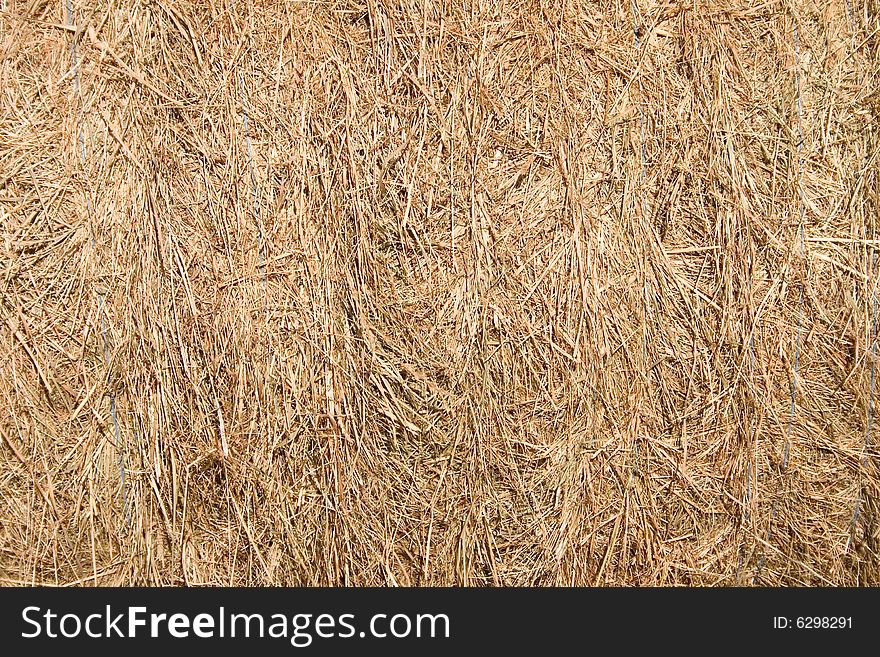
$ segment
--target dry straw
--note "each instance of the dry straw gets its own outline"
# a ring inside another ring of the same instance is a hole
[[[77,103],[77,122],[75,138],[80,150],[80,162],[86,170],[88,156],[83,118],[83,108],[81,104],[80,67],[77,46],[75,13],[72,0],[66,0],[66,13],[67,25],[75,33],[70,43],[73,86],[74,96]],[[128,505],[125,475],[125,448],[121,434],[116,409],[116,396],[114,388],[111,383],[108,387],[109,406],[118,458],[119,482],[122,500],[123,513],[130,526],[130,512]],[[107,333],[108,320],[105,305],[105,297],[103,291],[95,291],[98,302],[98,312],[101,318],[101,336],[105,366],[108,374],[111,370],[110,348]],[[87,213],[90,218],[94,215],[90,197],[91,185],[88,180],[84,186],[84,195]],[[91,225],[91,246],[96,247],[93,229]]]
[[[880,82],[880,7],[875,0],[812,2],[506,0],[474,2],[82,0],[61,3],[4,0],[0,14],[0,533],[0,582],[7,584],[370,585],[876,585],[880,577],[875,402]]]

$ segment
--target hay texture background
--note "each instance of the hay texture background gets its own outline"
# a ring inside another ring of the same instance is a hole
[[[875,383],[880,189],[880,5],[874,0],[801,1],[509,0],[436,1],[2,0],[0,30],[0,582],[7,585],[864,585],[880,581]]]

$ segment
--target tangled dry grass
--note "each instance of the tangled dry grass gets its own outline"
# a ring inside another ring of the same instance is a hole
[[[0,12],[0,235],[0,582],[9,585],[856,585],[880,583],[880,507],[875,392],[880,185],[880,4],[875,0],[667,0],[397,0],[266,1],[262,0],[3,0]]]

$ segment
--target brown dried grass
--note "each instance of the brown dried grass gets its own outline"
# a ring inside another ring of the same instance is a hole
[[[69,28],[64,2],[3,0],[0,15],[0,351],[0,579],[4,584],[371,585],[853,585],[880,581],[877,446],[867,430],[871,413],[880,187],[880,5],[874,0],[637,2],[568,0],[263,2],[74,0],[75,27]]]

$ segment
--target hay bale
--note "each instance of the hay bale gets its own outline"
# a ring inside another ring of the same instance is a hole
[[[878,583],[878,488],[876,428],[878,181],[878,3],[874,0],[750,4],[731,0],[604,2],[334,0],[320,3],[75,0],[64,4],[5,0],[0,15],[0,250],[0,437],[0,579],[4,584],[417,585],[845,585]]]

